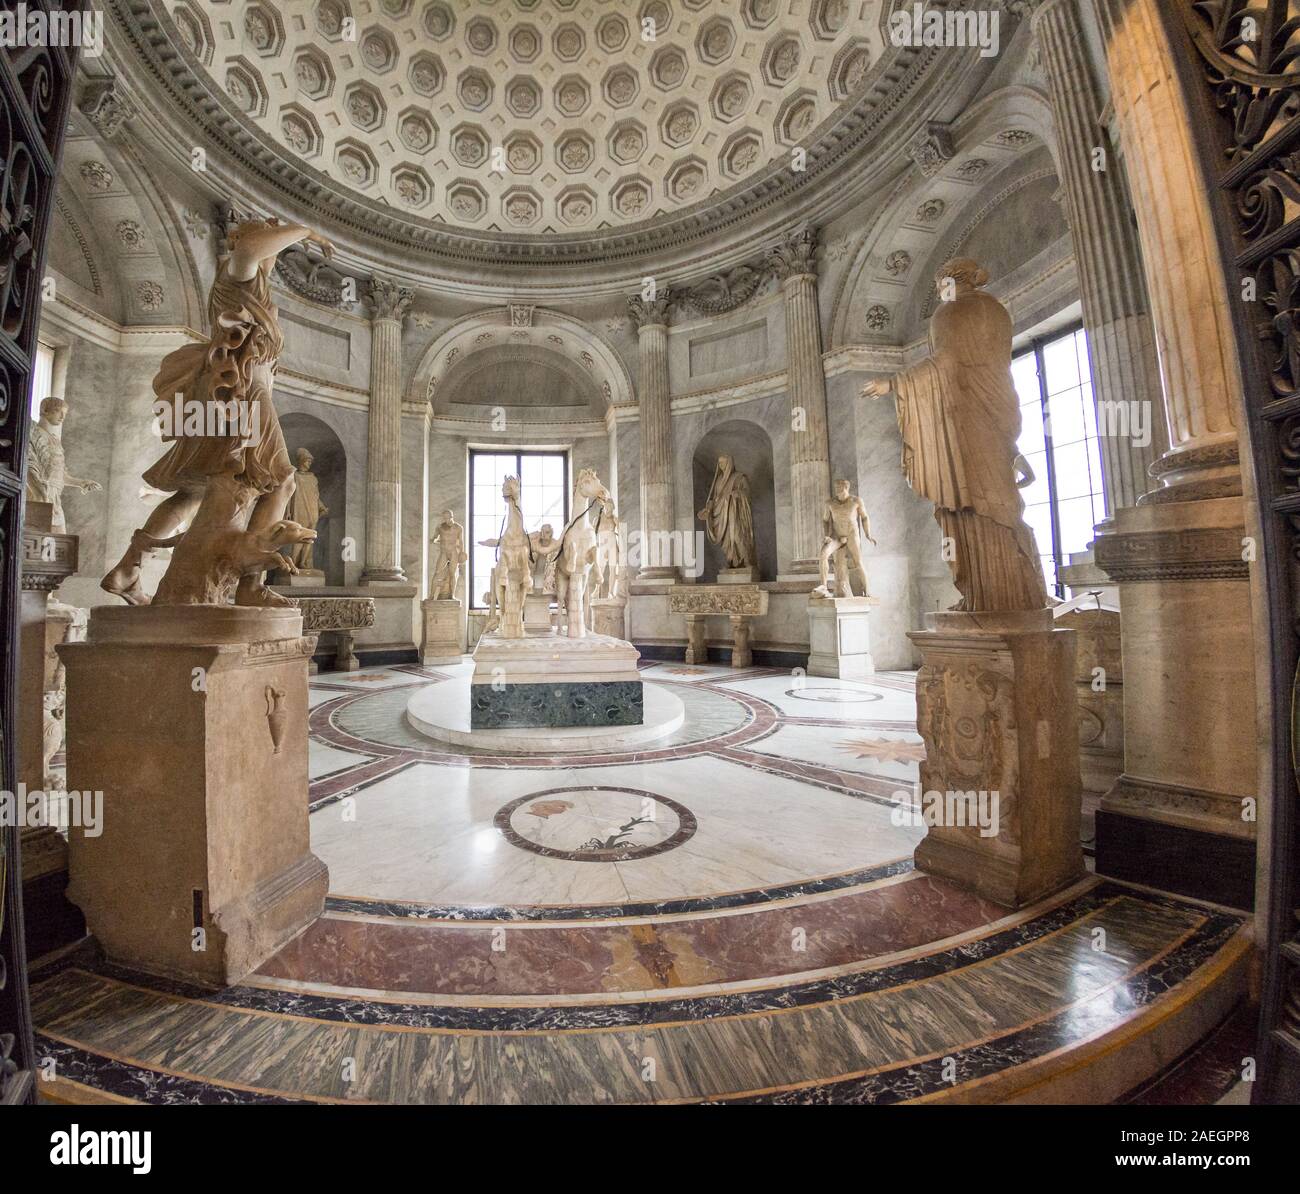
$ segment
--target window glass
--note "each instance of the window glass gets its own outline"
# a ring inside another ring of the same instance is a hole
[[[498,550],[495,545],[484,545],[484,540],[499,538],[504,528],[506,505],[500,489],[507,476],[520,478],[520,504],[525,530],[531,533],[549,522],[557,536],[561,533],[568,517],[568,462],[566,454],[512,450],[499,452],[470,450],[470,562],[469,591],[471,608],[483,608]]]
[[[1094,396],[1091,383],[1086,336],[1082,328],[1053,337],[1017,355],[1012,362],[1012,376],[1021,404],[1022,428],[1017,447],[1036,473],[1035,483],[1020,492],[1026,505],[1026,520],[1033,530],[1050,590],[1064,596],[1064,586],[1058,583],[1057,569],[1093,541],[1095,525],[1107,517]]]
[[[41,402],[51,395],[53,382],[54,349],[46,344],[38,342],[33,372],[30,409],[32,420],[38,419]]]

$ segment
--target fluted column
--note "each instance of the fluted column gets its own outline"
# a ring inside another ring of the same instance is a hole
[[[831,493],[826,392],[821,350],[816,268],[817,232],[812,229],[803,229],[775,248],[770,255],[771,264],[781,282],[787,335],[787,384],[791,415],[790,450],[793,537],[791,571],[816,574],[822,533],[821,512]]]
[[[637,327],[639,340],[640,482],[642,527],[641,558],[638,580],[678,580],[680,572],[673,550],[676,528],[673,477],[673,443],[668,365],[667,329],[672,293],[662,289],[653,300],[635,296],[628,300],[629,313]]]
[[[1159,368],[1138,241],[1121,164],[1107,160],[1105,169],[1094,169],[1093,153],[1104,140],[1100,119],[1104,100],[1088,60],[1086,36],[1076,0],[1046,0],[1039,7],[1033,22],[1050,87],[1060,149],[1059,162],[1079,279],[1084,322],[1088,337],[1108,512],[1133,505],[1156,484],[1148,469],[1168,448]]]
[[[1221,266],[1210,207],[1210,187],[1199,169],[1191,113],[1175,75],[1171,49],[1160,15],[1161,0],[1097,0],[1115,111],[1121,131],[1141,245],[1161,373],[1170,448],[1154,467],[1164,487],[1147,500],[1174,501],[1241,494],[1236,411],[1241,405],[1226,280]]]
[[[414,298],[413,292],[388,279],[377,277],[370,281],[366,294],[372,313],[369,420],[368,427],[366,532],[365,563],[361,582],[405,581],[400,552],[401,502],[401,345],[402,321]]]
[[[1096,872],[1159,886],[1217,902],[1248,906],[1254,887],[1257,783],[1256,644],[1250,601],[1251,564],[1242,557],[1247,528],[1236,428],[1241,397],[1229,303],[1240,300],[1229,287],[1210,206],[1213,188],[1202,172],[1193,112],[1174,58],[1180,51],[1165,23],[1182,19],[1169,0],[1097,0],[1114,108],[1130,182],[1157,349],[1170,448],[1152,467],[1162,485],[1097,529],[1096,563],[1119,586],[1124,694],[1124,769],[1096,813]]]

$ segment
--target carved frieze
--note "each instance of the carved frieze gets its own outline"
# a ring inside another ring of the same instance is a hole
[[[717,584],[713,585],[677,585],[668,590],[669,612],[692,615],[763,616],[767,611],[769,595],[756,584]]]
[[[1245,558],[1244,528],[1192,528],[1180,530],[1098,534],[1094,544],[1096,562],[1111,580],[1118,582],[1149,581],[1248,580],[1249,566]]]
[[[314,632],[338,630],[354,630],[374,625],[375,613],[374,599],[358,597],[297,597],[296,602],[302,612],[304,630]]]

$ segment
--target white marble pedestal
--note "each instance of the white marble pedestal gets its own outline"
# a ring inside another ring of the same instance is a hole
[[[716,584],[754,584],[759,580],[757,567],[752,566],[719,569]]]
[[[978,614],[951,612],[926,614],[926,630],[908,635],[922,652],[923,665],[917,676],[918,728],[928,753],[919,770],[927,835],[914,853],[917,867],[951,880],[1007,907],[1021,907],[1060,890],[1085,875],[1080,840],[1081,804],[1077,709],[1074,690],[1075,631],[1053,627],[1051,610]]]
[[[813,676],[848,679],[860,679],[874,674],[875,668],[870,649],[870,611],[880,602],[875,597],[826,598],[813,596],[808,603],[810,646],[808,674]]]
[[[302,616],[293,609],[153,605],[138,607],[97,607],[91,611],[86,642],[60,645],[68,686],[67,782],[70,792],[102,792],[102,816],[97,837],[73,823],[69,836],[69,897],[85,914],[87,926],[111,961],[148,972],[216,986],[238,982],[321,913],[328,882],[327,868],[310,850],[307,799],[307,666],[316,638],[301,635]]]
[[[421,602],[423,621],[420,660],[423,666],[460,663],[463,657],[460,640],[461,603],[459,599],[431,599]]]

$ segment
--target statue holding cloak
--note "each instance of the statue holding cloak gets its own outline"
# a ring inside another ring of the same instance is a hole
[[[704,522],[709,540],[721,548],[729,569],[755,566],[756,556],[748,476],[736,470],[731,455],[721,455],[718,460],[713,480],[704,506],[696,516]]]
[[[1033,533],[1024,520],[1017,470],[1025,470],[1016,449],[1021,427],[1019,402],[1010,371],[1013,322],[999,300],[979,290],[988,280],[987,272],[971,259],[953,259],[942,267],[936,279],[942,301],[930,322],[931,357],[891,379],[872,380],[862,391],[864,397],[878,398],[892,391],[897,394],[897,417],[903,444],[902,465],[911,489],[934,503],[954,581],[962,597],[955,609],[972,612],[1040,610],[1049,604]]]

